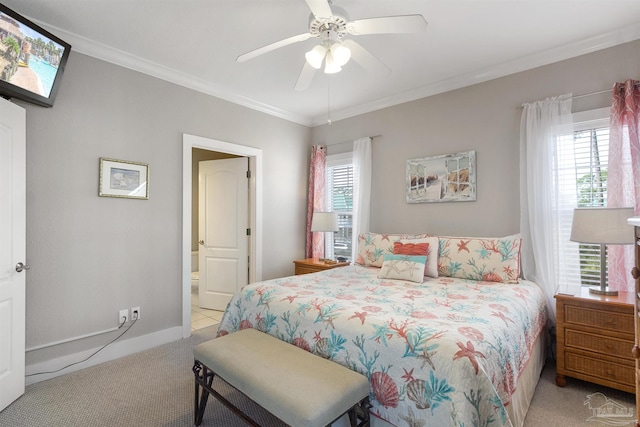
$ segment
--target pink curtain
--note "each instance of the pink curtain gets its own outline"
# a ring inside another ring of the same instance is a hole
[[[609,156],[607,202],[608,207],[633,207],[636,216],[640,213],[640,142],[638,133],[640,121],[640,81],[628,80],[623,83],[616,83],[613,89],[610,122]],[[609,286],[616,290],[633,292],[636,288],[630,272],[634,265],[634,245],[611,245],[609,249]],[[628,232],[633,233],[631,226]]]
[[[326,183],[325,179],[326,161],[326,146],[322,145],[314,145],[311,152],[308,197],[308,205],[306,235],[306,249],[305,258],[324,258],[324,233],[311,233],[311,225],[313,212],[318,211],[324,211],[325,205],[325,189]]]

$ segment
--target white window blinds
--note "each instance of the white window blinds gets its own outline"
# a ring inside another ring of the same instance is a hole
[[[338,212],[338,224],[339,230],[326,239],[325,248],[325,255],[330,258],[343,257],[350,260],[351,256],[352,242],[353,206],[353,166],[350,152],[346,155],[339,155],[327,156],[326,184],[327,204],[327,211]]]
[[[584,285],[600,285],[600,245],[569,242],[574,207],[589,207],[606,206],[607,194],[607,177],[609,138],[608,111],[600,111],[602,118],[582,121],[576,120],[573,134],[561,136],[557,139],[555,176],[558,192],[557,208],[559,215],[559,229],[557,233],[561,256],[557,264],[558,271],[565,271],[564,275],[571,283],[560,284],[561,287],[580,283]]]

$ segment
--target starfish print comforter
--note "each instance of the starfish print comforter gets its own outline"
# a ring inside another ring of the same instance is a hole
[[[422,283],[377,278],[380,269],[355,265],[316,273],[275,279],[248,285],[231,299],[219,327],[218,337],[249,327],[257,329],[322,357],[330,359],[366,376],[371,384],[371,414],[397,426],[512,426],[506,410],[517,387],[517,380],[532,356],[532,349],[544,330],[547,319],[546,304],[542,290],[535,283],[524,281],[514,285],[446,277],[428,278]],[[314,384],[309,384],[311,397]]]

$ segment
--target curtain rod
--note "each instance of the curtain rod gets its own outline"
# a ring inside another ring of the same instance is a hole
[[[350,141],[346,141],[335,143],[328,144],[324,144],[324,145],[329,146],[339,145],[342,144],[353,143],[354,141],[352,140]],[[382,136],[382,134],[376,134],[378,135],[369,136],[369,139],[370,137],[372,141],[376,138]]]
[[[592,96],[605,93],[610,92],[613,90],[611,89],[606,89],[608,90],[603,90],[586,93],[577,95],[572,95],[571,97],[572,99],[585,97]],[[530,104],[537,101],[533,101],[525,103],[524,103],[519,106],[518,109],[522,109],[525,105]]]
[[[596,95],[604,93],[611,93],[613,90],[613,86],[612,88],[604,90],[596,91],[577,95],[571,97],[573,98],[579,98]],[[640,86],[640,81],[633,84],[636,86]],[[618,84],[617,82],[616,85]]]
[[[580,98],[585,97],[592,96],[605,93],[610,93],[612,92],[612,88],[610,89],[609,89],[597,91],[586,93],[585,94],[573,95],[572,98]]]
[[[572,95],[572,99],[585,97],[598,95],[600,94],[607,93],[611,93],[613,90],[613,86],[612,88],[608,89],[590,92],[582,94],[574,95]],[[635,83],[635,86],[640,86],[640,81],[639,81]],[[518,108],[523,108],[525,104],[529,104],[528,103],[524,103]]]

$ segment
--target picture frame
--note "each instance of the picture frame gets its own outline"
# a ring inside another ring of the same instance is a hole
[[[458,153],[406,160],[406,197],[407,203],[417,203],[463,201],[476,201],[476,151],[467,151]]]
[[[121,198],[142,199],[147,200],[149,197],[149,164],[143,163],[105,158],[99,158],[99,190],[98,195],[101,197],[114,197]]]

